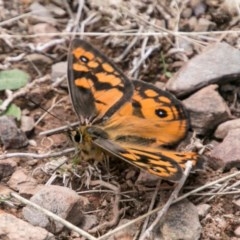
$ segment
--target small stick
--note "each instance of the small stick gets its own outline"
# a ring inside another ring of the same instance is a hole
[[[17,153],[4,153],[0,155],[0,160],[10,158],[16,157],[29,158],[44,159],[42,158],[56,157],[61,156],[68,153],[74,152],[77,149],[73,148],[69,148],[59,152],[52,152],[54,153],[48,152],[43,154],[31,153],[15,152]]]
[[[76,127],[81,125],[80,124],[79,122],[78,122],[74,122],[76,123],[72,123],[68,125],[63,126],[49,130],[41,132],[39,135],[42,136],[49,136],[51,135],[60,133],[65,132],[70,129],[71,131],[71,129]]]
[[[153,208],[158,192],[161,182],[161,178],[157,183],[154,194],[153,195],[150,205],[148,209],[148,211],[151,211]],[[148,216],[145,220],[141,230],[141,232],[140,236],[144,234],[144,232],[147,227],[149,220],[150,216]]]

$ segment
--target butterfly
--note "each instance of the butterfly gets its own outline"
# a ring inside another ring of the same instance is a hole
[[[79,146],[81,158],[87,159],[97,159],[102,158],[102,153],[107,153],[125,161],[160,177],[167,180],[174,181],[178,181],[182,176],[185,163],[190,159],[195,167],[199,159],[197,152],[175,152],[167,148],[177,143],[186,136],[189,126],[189,119],[186,111],[181,102],[168,92],[161,90],[152,84],[141,81],[131,81],[109,58],[85,41],[78,39],[74,39],[71,44],[68,56],[68,85],[73,107],[79,120],[80,124],[76,131],[74,138]]]

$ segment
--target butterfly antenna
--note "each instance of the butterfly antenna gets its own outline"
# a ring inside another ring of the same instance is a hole
[[[44,108],[39,105],[40,110],[41,109],[46,113],[52,116],[62,122],[63,120],[58,117],[50,112],[50,111]],[[38,104],[34,101],[29,98],[28,99],[29,101],[37,106]],[[51,111],[52,106],[50,109]]]

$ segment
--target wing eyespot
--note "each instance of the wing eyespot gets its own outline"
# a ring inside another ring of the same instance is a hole
[[[155,112],[156,115],[161,118],[165,118],[169,115],[168,114],[166,110],[159,108],[161,109],[156,109]]]
[[[89,61],[89,59],[84,56],[80,56],[79,59],[80,61],[84,63],[88,63]]]

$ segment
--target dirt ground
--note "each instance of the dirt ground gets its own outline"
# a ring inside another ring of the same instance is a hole
[[[21,109],[22,115],[28,116],[34,120],[35,124],[26,134],[30,142],[26,147],[20,149],[8,148],[7,153],[21,152],[42,154],[52,152],[59,152],[74,146],[67,133],[54,134],[48,137],[38,135],[42,132],[76,122],[77,118],[74,112],[69,98],[66,79],[66,73],[61,68],[53,69],[54,64],[61,62],[66,62],[71,35],[74,31],[94,34],[84,37],[108,56],[115,60],[121,56],[136,36],[127,33],[147,30],[153,32],[163,32],[163,36],[141,36],[136,39],[137,44],[116,63],[131,79],[138,79],[162,86],[187,61],[201,52],[202,48],[213,42],[224,41],[239,49],[238,33],[227,34],[228,31],[238,30],[240,26],[239,15],[239,1],[232,1],[232,5],[224,1],[217,0],[207,1],[159,1],[144,1],[138,3],[134,1],[119,1],[123,5],[110,7],[106,2],[102,5],[96,1],[86,1],[84,7],[80,11],[78,1],[39,1],[27,0],[17,1],[1,1],[0,8],[0,64],[1,70],[18,68],[28,73],[30,77],[31,88],[25,88],[24,93],[12,100]],[[92,163],[75,164],[78,160],[73,153],[66,154],[68,161],[55,172],[56,176],[51,183],[57,185],[69,187],[78,192],[90,202],[85,212],[93,212],[99,224],[116,219],[115,225],[103,227],[92,233],[96,236],[101,235],[114,228],[121,218],[134,219],[147,212],[157,182],[155,178],[147,177],[147,181],[141,182],[144,177],[139,177],[139,170],[124,162],[114,159],[110,159],[100,163],[96,166]],[[240,213],[238,205],[232,203],[239,198],[236,194],[203,195],[212,192],[216,185],[190,197],[189,200],[196,205],[206,204],[210,206],[206,215],[199,217],[202,228],[201,239],[240,239],[234,231],[240,224],[239,217]],[[50,156],[40,159],[17,157],[17,166],[14,170],[23,169],[32,174],[39,184],[45,184],[53,174],[50,164],[60,160],[62,156],[54,157]],[[204,170],[190,175],[180,195],[228,175],[238,170],[234,168],[223,172],[221,169],[215,169],[211,166],[207,166]],[[199,32],[222,31],[226,33],[207,35],[183,35],[191,44],[186,55],[182,56],[173,54],[177,49],[178,40],[172,31],[187,32]],[[156,197],[156,204],[160,201],[169,199],[174,184],[163,181]],[[14,209],[1,203],[1,209],[21,218],[22,205]],[[147,48],[153,47],[149,54],[138,67],[134,61],[141,61],[141,50],[145,40]],[[57,239],[81,239],[65,231],[57,235]],[[212,142],[214,136],[210,133],[206,136],[200,136],[204,146]],[[117,204],[112,192],[115,186],[121,193],[121,199]],[[109,186],[95,185],[91,181],[101,181],[108,182]],[[229,186],[239,181],[237,177],[224,182]],[[11,176],[7,176],[0,181],[6,186]],[[6,99],[5,91],[0,91],[0,97],[2,101]],[[112,211],[114,204],[119,206],[117,212]],[[2,145],[1,154],[6,151]],[[36,3],[40,4],[42,11],[38,12],[40,8]],[[130,4],[128,11],[125,4]],[[21,128],[21,121],[16,122]],[[110,32],[117,32],[122,34],[114,34]],[[156,2],[160,6],[156,9]]]

